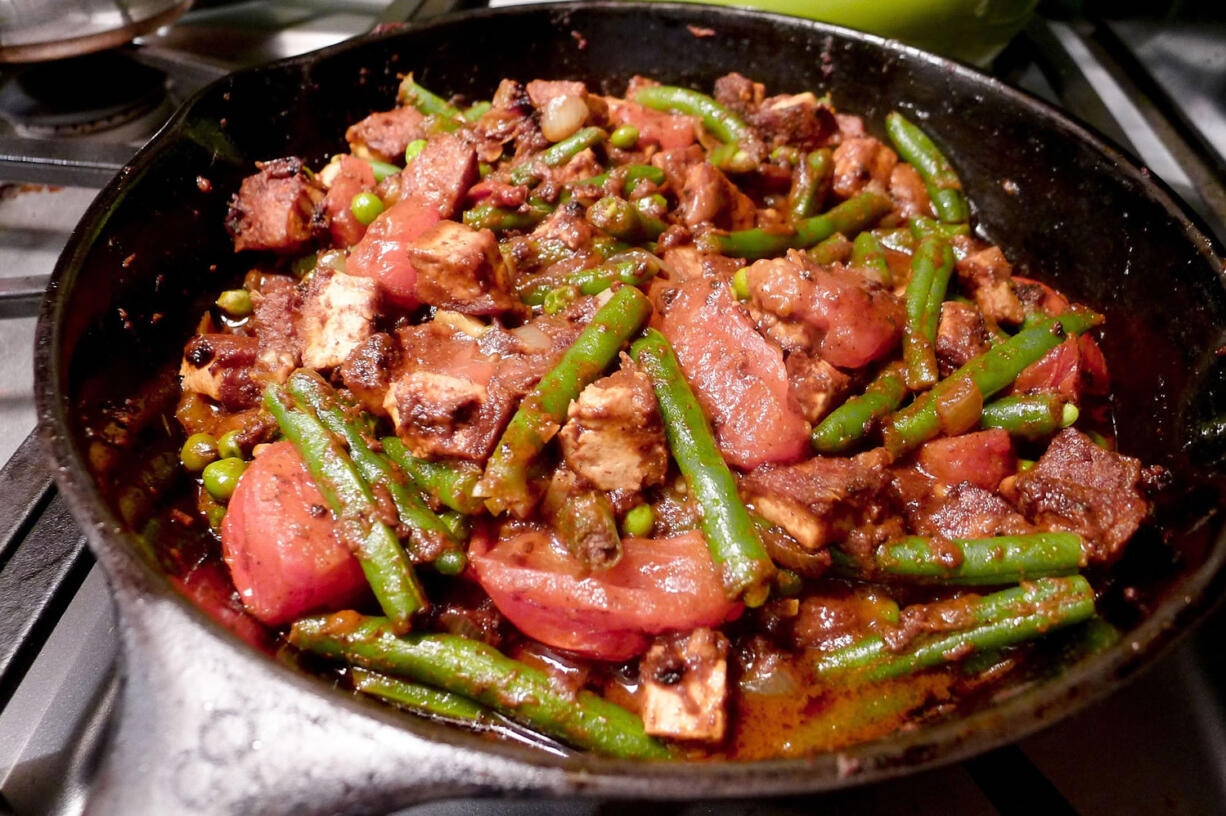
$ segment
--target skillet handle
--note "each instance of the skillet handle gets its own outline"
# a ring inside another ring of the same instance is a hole
[[[268,657],[240,645],[162,590],[142,591],[142,579],[113,581],[122,637],[122,682],[116,716],[87,804],[87,814],[311,814],[392,811],[421,801],[492,792],[501,787],[538,790],[556,786],[561,769],[529,764],[446,741],[429,741],[396,724],[398,713],[321,692],[318,681],[272,664]]]

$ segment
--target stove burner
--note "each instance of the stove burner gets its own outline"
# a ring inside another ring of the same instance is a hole
[[[106,51],[93,54],[30,65],[11,75],[0,84],[0,114],[19,129],[36,136],[74,136],[112,129],[135,119],[156,107],[166,96],[166,77],[162,72],[137,62],[119,51]]]

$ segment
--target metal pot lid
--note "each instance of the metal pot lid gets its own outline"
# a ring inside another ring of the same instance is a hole
[[[33,62],[57,59],[113,48],[172,22],[188,9],[193,0],[9,0],[0,11],[0,63]]]

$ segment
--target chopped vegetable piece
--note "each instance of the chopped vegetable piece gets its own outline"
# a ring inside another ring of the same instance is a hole
[[[720,453],[706,419],[681,371],[676,357],[664,336],[653,329],[631,347],[631,355],[652,381],[672,452],[691,492],[701,508],[701,525],[714,561],[721,571],[726,593],[731,598],[742,598],[748,606],[759,606],[767,597],[774,568],[766,553],[754,524],[738,495],[735,481]]]
[[[969,624],[949,634],[920,635],[900,651],[892,651],[880,635],[871,635],[848,646],[825,653],[815,664],[819,674],[832,675],[854,671],[867,680],[874,681],[903,676],[965,658],[976,653],[1018,644],[1054,630],[1087,620],[1094,615],[1094,592],[1080,575],[1065,578],[1046,578],[979,598],[970,597],[945,603],[951,608],[958,608]]]
[[[947,223],[965,222],[969,217],[969,208],[963,195],[961,183],[949,162],[932,141],[923,131],[895,111],[887,115],[886,126],[890,137],[901,157],[914,166],[927,186],[930,197],[940,219]]]
[[[303,650],[356,664],[365,668],[402,676],[470,698],[516,721],[577,746],[618,758],[661,759],[669,757],[667,749],[645,734],[638,716],[589,692],[570,693],[558,689],[543,671],[509,658],[485,644],[454,635],[414,634],[399,637],[387,619],[369,618],[350,612],[330,616],[301,619],[292,626],[289,642]]]
[[[487,465],[483,477],[474,490],[474,495],[485,498],[487,507],[495,514],[510,511],[522,518],[529,513],[539,497],[530,485],[529,469],[536,457],[564,420],[567,407],[585,386],[596,379],[614,359],[624,344],[645,322],[651,310],[650,301],[634,287],[622,287],[599,311],[558,363],[525,398],[505,431]]]
[[[264,404],[273,415],[286,438],[294,445],[339,522],[340,536],[356,555],[380,605],[397,631],[408,631],[413,615],[426,608],[428,604],[409,560],[392,530],[381,520],[373,493],[337,440],[315,415],[296,403],[279,386],[271,385],[265,390]]]

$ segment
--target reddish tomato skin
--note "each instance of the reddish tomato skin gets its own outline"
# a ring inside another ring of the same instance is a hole
[[[312,611],[331,611],[351,607],[367,595],[368,586],[358,561],[338,538],[334,519],[291,442],[279,442],[270,446],[246,468],[232,496],[222,526],[222,553],[240,598],[249,613],[266,625],[279,626]]]
[[[807,310],[800,316],[826,332],[821,344],[821,356],[833,365],[848,368],[859,368],[891,351],[900,337],[902,321],[901,309],[897,301],[883,292],[871,292],[865,289],[859,275],[837,267],[825,270],[824,274],[814,276],[812,296]]]
[[[347,260],[346,271],[351,274],[374,279],[388,302],[407,309],[415,308],[420,302],[416,296],[417,271],[409,260],[406,250],[408,244],[422,235],[442,219],[435,208],[410,198],[396,203],[378,216],[367,229],[363,237],[352,250]]]
[[[551,535],[532,531],[494,542],[486,532],[474,535],[468,555],[477,580],[505,617],[525,634],[549,646],[601,660],[622,661],[643,653],[653,634],[719,625],[740,615],[742,606],[727,599],[701,533],[692,532],[661,540],[623,538],[623,558],[612,569],[588,571]]]
[[[1014,383],[1012,391],[1017,394],[1057,393],[1072,401],[1077,401],[1080,395],[1081,373],[1082,368],[1080,347],[1076,337],[1068,337],[1059,345],[1049,351],[1040,359],[1023,370]]]
[[[204,563],[195,567],[183,577],[173,576],[168,580],[209,617],[251,645],[262,650],[269,650],[271,645],[270,633],[247,612],[237,598],[235,589],[227,573],[216,563]]]
[[[610,118],[615,126],[627,124],[634,126],[639,132],[639,145],[656,144],[663,150],[683,149],[696,142],[695,121],[692,117],[679,114],[666,113],[647,108],[637,103],[628,101],[614,106],[610,112]]]
[[[1082,364],[1082,386],[1087,393],[1099,396],[1104,396],[1110,393],[1110,377],[1105,357],[1096,341],[1086,333],[1078,337],[1078,342]]]
[[[1001,429],[992,429],[958,436],[935,439],[923,445],[916,456],[922,469],[937,479],[950,485],[968,482],[986,490],[995,491],[1001,480],[1016,471],[1016,458],[1008,432]]]
[[[354,215],[350,206],[354,196],[361,192],[374,189],[375,181],[373,170],[368,162],[350,155],[344,155],[340,160],[338,172],[327,192],[324,205],[329,218],[330,230],[334,247],[347,248],[358,242],[366,232],[366,227]]]
[[[711,419],[719,447],[729,463],[748,470],[765,463],[787,463],[799,460],[808,452],[808,425],[790,392],[781,350],[764,339],[737,307],[728,286],[710,279],[694,278],[677,287],[660,320],[660,328],[673,346],[684,373],[707,416]],[[660,289],[658,304],[669,297]]]

